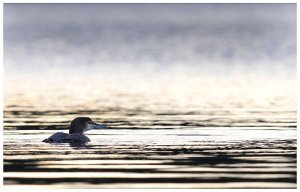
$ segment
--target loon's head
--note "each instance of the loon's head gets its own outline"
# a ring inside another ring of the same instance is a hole
[[[86,131],[94,129],[99,129],[106,128],[106,126],[95,123],[89,118],[87,117],[78,117],[73,120],[72,121],[69,130],[69,134],[76,133],[84,133]]]

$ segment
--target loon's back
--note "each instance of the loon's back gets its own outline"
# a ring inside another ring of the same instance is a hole
[[[43,142],[50,143],[65,143],[82,142],[90,142],[90,139],[88,137],[81,133],[75,133],[69,134],[61,132],[56,132],[58,133],[55,133],[51,136],[43,141]]]

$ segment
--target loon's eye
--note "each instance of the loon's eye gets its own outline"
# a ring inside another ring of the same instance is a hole
[[[89,121],[88,124],[91,124],[91,121]]]

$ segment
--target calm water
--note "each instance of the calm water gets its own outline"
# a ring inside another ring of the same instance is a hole
[[[4,9],[4,183],[6,188],[40,187],[45,188],[296,188],[296,12],[296,4],[13,4],[5,4]],[[56,144],[46,144],[41,141],[57,131],[67,131],[70,120],[80,116],[87,116],[110,127],[110,129],[86,132],[91,142],[84,145]]]

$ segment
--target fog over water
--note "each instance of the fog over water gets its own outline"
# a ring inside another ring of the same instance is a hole
[[[266,92],[266,88],[270,89],[273,95],[280,94],[295,95],[296,65],[296,6],[292,4],[5,4],[4,15],[4,31],[5,87],[6,93],[17,91],[10,89],[11,85],[17,86],[26,79],[27,84],[26,89],[45,89],[44,92],[62,92],[57,90],[60,85],[63,89],[74,86],[84,87],[105,92],[109,89],[123,93],[131,93],[160,92],[164,90],[171,95],[188,93],[192,91],[201,92],[206,92],[205,96],[209,97],[214,93],[218,95],[226,93],[235,94],[244,90],[244,94],[256,97],[258,93]]]
[[[239,4],[235,5],[189,4],[160,4],[136,4],[132,5],[94,4],[53,5],[45,4],[12,5],[8,4],[5,7],[5,51],[6,67],[12,65],[23,68],[32,67],[43,70],[54,67],[60,67],[101,66],[101,68],[121,66],[142,68],[149,65],[154,70],[176,66],[182,66],[212,73],[216,70],[228,73],[234,71],[240,64],[248,69],[259,67],[270,70],[274,70],[281,66],[295,69],[296,40],[296,10],[294,5],[263,5],[249,4],[245,5]]]

